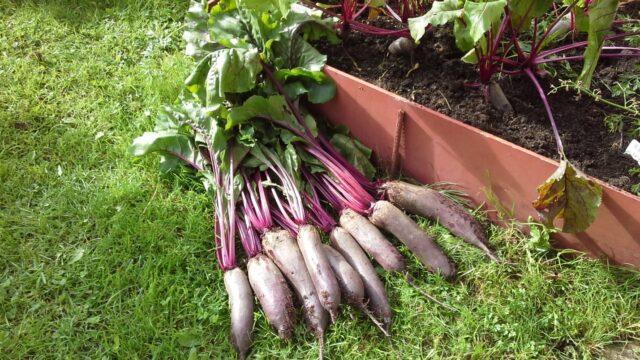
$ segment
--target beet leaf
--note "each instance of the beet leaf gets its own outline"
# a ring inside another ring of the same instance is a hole
[[[605,39],[616,16],[619,0],[599,0],[593,2],[589,8],[588,16],[589,20],[588,37],[588,45],[584,53],[584,62],[582,71],[580,75],[579,79],[584,87],[589,88],[591,83],[594,71],[600,57]]]
[[[432,5],[431,9],[423,15],[415,18],[408,19],[408,25],[412,38],[418,42],[425,34],[427,27],[432,26],[440,26],[458,19],[462,18],[464,0],[444,0],[442,1],[435,1]]]
[[[344,134],[336,133],[331,138],[331,144],[358,170],[370,180],[376,175],[376,168],[371,164],[370,159],[372,153],[371,150],[358,141]]]
[[[538,188],[538,197],[533,204],[536,209],[542,213],[550,226],[556,218],[561,218],[565,221],[562,228],[563,232],[573,233],[585,231],[595,219],[602,200],[602,188],[574,168],[565,158],[556,171],[542,184]]]

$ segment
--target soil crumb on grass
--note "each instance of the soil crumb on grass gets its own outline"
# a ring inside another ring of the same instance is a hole
[[[616,344],[606,347],[602,354],[602,358],[608,360],[635,360],[640,358],[640,343],[633,341],[628,343]]]
[[[449,31],[441,29],[427,33],[415,51],[413,58],[388,55],[387,48],[394,38],[366,36],[352,31],[344,44],[337,45],[319,44],[320,51],[327,54],[329,65],[359,77],[385,89],[543,155],[557,159],[558,157],[550,123],[538,94],[529,79],[525,77],[503,78],[498,81],[515,110],[515,114],[503,114],[486,103],[480,90],[472,88],[466,85],[479,80],[474,67],[461,61],[459,52]],[[638,165],[628,156],[624,155],[624,150],[631,140],[625,134],[609,132],[604,122],[604,117],[614,111],[585,96],[578,97],[575,92],[559,91],[548,96],[564,145],[567,156],[576,166],[588,174],[628,191],[638,181],[629,177],[629,169]],[[628,60],[615,61],[603,61],[599,67],[597,76],[610,78],[618,76],[635,67]],[[549,93],[552,84],[557,83],[549,77],[543,80],[543,88]]]

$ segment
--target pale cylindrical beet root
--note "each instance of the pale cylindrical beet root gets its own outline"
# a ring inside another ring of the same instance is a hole
[[[370,218],[371,222],[377,226],[391,233],[407,246],[428,270],[435,272],[439,272],[447,278],[452,278],[455,274],[455,269],[453,265],[431,237],[419,227],[417,223],[413,220],[401,210],[389,202],[383,200],[375,202]]]
[[[415,42],[409,39],[404,37],[400,37],[393,41],[388,47],[388,52],[394,55],[412,55],[416,46]]]
[[[253,294],[249,282],[245,273],[240,268],[235,268],[224,273],[224,282],[227,293],[228,293],[231,316],[231,341],[241,359],[245,358],[251,344],[253,325]]]
[[[280,337],[287,340],[290,339],[293,333],[295,322],[295,311],[290,290],[283,275],[270,258],[263,254],[259,254],[248,260],[247,267],[248,276],[250,284],[258,299],[268,321],[270,325],[274,327]]]
[[[285,230],[273,230],[266,233],[263,237],[263,249],[274,262],[293,286],[297,296],[302,304],[306,322],[313,333],[322,341],[323,337],[328,321],[328,315],[322,306],[319,299],[301,253],[296,242],[290,233]]]
[[[364,285],[366,294],[369,300],[369,305],[375,316],[383,322],[386,327],[390,326],[392,315],[391,308],[384,287],[368,257],[352,236],[344,229],[340,227],[336,227],[330,234],[330,238],[333,246],[359,274]]]
[[[381,331],[387,336],[390,336],[384,326],[366,306],[364,282],[358,273],[339,252],[327,244],[323,244],[323,248],[332,269],[340,286],[342,297],[349,304],[359,309],[368,316]]]
[[[572,24],[571,18],[572,14],[568,14],[558,21],[552,28],[549,32],[549,34],[545,42],[552,41],[568,33],[571,29],[571,22]]]
[[[317,294],[323,307],[329,312],[332,322],[336,321],[340,300],[340,288],[326,255],[322,247],[322,240],[318,231],[313,225],[304,225],[299,228],[297,238],[298,245]]]
[[[350,234],[366,252],[372,257],[387,271],[403,271],[405,267],[405,261],[402,255],[398,251],[387,239],[380,231],[377,227],[372,224],[367,218],[350,209],[343,210],[339,220],[340,226]]]
[[[511,104],[504,93],[500,85],[496,82],[492,81],[489,85],[489,98],[491,103],[493,107],[500,111],[504,113],[510,113],[515,112]]]
[[[404,210],[416,215],[423,216],[437,221],[442,225],[451,231],[452,234],[461,238],[466,242],[481,249],[493,260],[497,260],[496,256],[487,246],[488,241],[482,227],[471,214],[462,207],[444,195],[437,191],[423,186],[414,185],[400,181],[391,181],[384,184],[382,187],[386,192],[389,201]]]
[[[327,244],[323,244],[324,251],[341,289],[342,295],[350,305],[358,306],[358,307],[363,305],[365,300],[365,291],[363,281],[358,273],[346,260],[340,253]]]

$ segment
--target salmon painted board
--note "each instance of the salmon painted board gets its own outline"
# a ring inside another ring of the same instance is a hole
[[[539,218],[531,203],[537,197],[536,188],[552,174],[558,166],[557,162],[410,101],[336,69],[327,66],[325,72],[337,83],[337,96],[328,103],[314,107],[315,111],[334,124],[347,126],[355,137],[373,150],[379,165],[390,167],[397,130],[398,112],[404,111],[404,128],[398,153],[403,174],[425,183],[444,181],[455,183],[478,204],[485,203],[490,210],[495,201],[488,201],[487,196],[488,191],[496,196],[501,205],[513,211],[515,218],[524,222],[531,216]],[[614,263],[640,267],[640,198],[595,179],[603,188],[603,201],[596,220],[585,232],[574,234],[556,234],[554,245],[583,251],[597,257],[608,258]]]

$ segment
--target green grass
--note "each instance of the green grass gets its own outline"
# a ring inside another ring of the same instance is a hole
[[[233,353],[228,340],[229,311],[212,247],[211,213],[207,196],[182,175],[158,176],[155,158],[133,159],[126,152],[132,138],[152,127],[152,117],[162,104],[172,102],[191,63],[180,54],[180,20],[188,4],[166,0],[92,1],[54,0],[38,2],[4,0],[0,5],[0,243],[0,358],[227,358]],[[384,274],[395,317],[392,342],[386,342],[361,314],[352,319],[346,310],[326,335],[327,353],[330,358],[470,358],[591,357],[609,343],[637,338],[640,332],[639,274],[617,269],[592,260],[537,252],[515,228],[491,227],[491,242],[511,264],[491,264],[477,251],[455,239],[439,226],[429,227],[458,265],[460,276],[454,284],[426,274],[413,260],[411,269],[423,289],[460,311],[454,313],[433,304],[395,275]],[[299,325],[293,342],[280,342],[258,312],[252,354],[257,358],[316,358],[318,349],[315,340]]]

